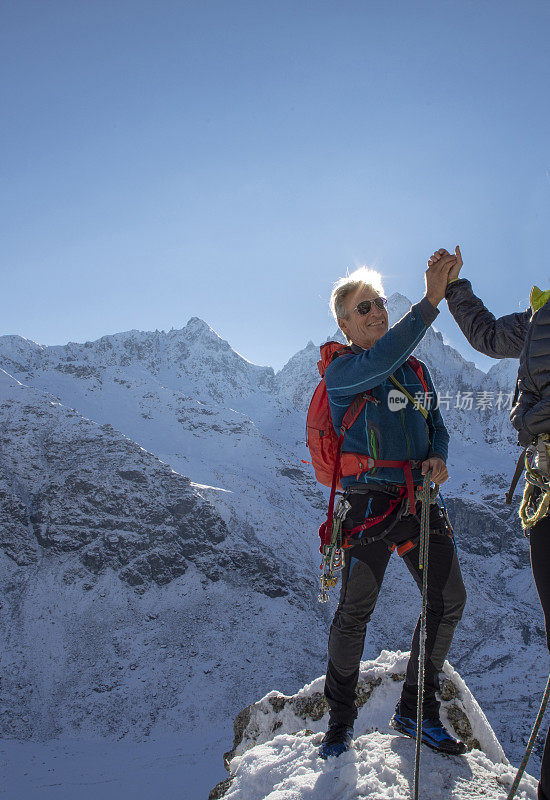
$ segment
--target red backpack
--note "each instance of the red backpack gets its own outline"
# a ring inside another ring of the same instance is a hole
[[[339,456],[339,438],[334,428],[332,420],[324,377],[326,369],[333,359],[345,353],[352,352],[350,347],[334,341],[329,341],[319,347],[321,358],[317,364],[321,379],[312,397],[307,414],[306,429],[306,444],[309,449],[317,481],[326,486],[331,486]],[[371,395],[367,392],[357,395],[346,413],[342,422],[342,426],[346,431],[355,422]],[[341,488],[339,473],[336,484],[337,488]]]

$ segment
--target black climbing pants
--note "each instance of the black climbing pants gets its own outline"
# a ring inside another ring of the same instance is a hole
[[[373,613],[391,553],[390,546],[412,540],[417,544],[402,557],[420,590],[422,585],[422,572],[418,566],[418,549],[420,504],[417,504],[417,516],[404,516],[384,539],[364,545],[359,543],[346,550],[339,603],[330,630],[328,650],[329,658],[324,692],[330,708],[330,721],[352,725],[357,715],[355,695],[367,624]],[[432,505],[430,511],[430,538],[428,572],[427,630],[425,672],[424,717],[438,717],[440,706],[435,694],[439,687],[439,675],[450,646],[455,628],[462,615],[466,596],[454,543],[447,531],[439,507]],[[416,718],[420,620],[419,618],[412,640],[411,652],[401,697],[401,713],[406,716]],[[376,517],[388,499],[374,495],[349,495],[352,508],[345,522],[345,527],[350,528],[364,520],[366,516]],[[366,535],[371,537],[385,528],[396,512],[386,520],[367,530]]]
[[[536,586],[544,614],[547,644],[550,651],[550,516],[547,515],[531,529],[530,536],[531,565]],[[538,789],[538,800],[550,800],[550,730],[547,734],[542,761],[540,781]]]

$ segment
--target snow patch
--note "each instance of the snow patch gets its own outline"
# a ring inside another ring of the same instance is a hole
[[[355,727],[356,736],[352,749],[338,758],[319,759],[318,749],[328,722],[328,709],[322,693],[324,678],[320,677],[290,697],[274,691],[240,713],[235,721],[235,740],[233,750],[224,757],[230,776],[211,791],[210,800],[331,800],[355,800],[362,797],[380,800],[410,800],[414,768],[415,742],[394,732],[388,723],[400,694],[409,653],[382,651],[376,660],[362,662],[358,687],[358,716]],[[441,686],[442,718],[454,735],[467,743],[470,751],[464,756],[446,756],[422,747],[420,786],[422,797],[446,800],[505,799],[515,774],[479,705],[460,676],[449,663],[445,662]],[[536,800],[536,780],[526,775],[517,796],[523,800]]]

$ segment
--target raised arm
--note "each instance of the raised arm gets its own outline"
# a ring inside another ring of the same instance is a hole
[[[470,281],[466,279],[457,278],[462,266],[462,260],[458,245],[455,251],[458,259],[456,267],[451,272],[445,295],[451,313],[471,346],[478,351],[493,358],[518,358],[522,350],[531,317],[531,310],[507,315],[497,318],[487,309],[481,299],[474,294]],[[436,263],[439,255],[448,251],[440,250],[433,255],[428,263]]]
[[[486,355],[496,358],[518,358],[522,350],[531,317],[531,310],[523,312],[506,315],[497,319],[474,293],[469,280],[465,279],[459,279],[450,284],[446,293],[446,297],[450,311],[465,336],[473,348]]]
[[[358,348],[357,354],[339,356],[327,368],[325,374],[325,383],[331,401],[342,405],[349,404],[356,394],[370,389],[384,382],[394,370],[403,364],[421,339],[438,314],[437,306],[444,296],[448,280],[449,271],[456,263],[456,257],[447,255],[429,266],[425,273],[426,293],[420,302],[412,306],[411,310],[368,349]]]
[[[372,388],[384,382],[394,370],[403,364],[422,338],[429,326],[437,316],[438,311],[425,296],[420,302],[412,306],[410,311],[388,330],[386,334],[367,350],[363,350],[359,355],[343,355],[335,359],[327,368],[325,375],[326,388],[331,398],[339,397],[346,398]]]

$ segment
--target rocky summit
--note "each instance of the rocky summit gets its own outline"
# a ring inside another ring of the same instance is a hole
[[[409,654],[382,651],[376,660],[361,663],[357,693],[358,716],[354,728],[354,740],[349,752],[322,761],[317,753],[328,722],[328,706],[323,695],[323,676],[289,697],[273,691],[241,711],[235,719],[233,748],[223,757],[229,775],[212,788],[208,800],[259,800],[276,795],[296,800],[333,798],[352,800],[358,797],[375,797],[379,800],[409,800],[413,793],[415,741],[396,733],[388,723],[400,694]],[[516,773],[479,705],[460,676],[449,663],[445,662],[441,685],[441,717],[450,733],[466,745],[467,751],[463,756],[446,756],[422,746],[419,775],[420,796],[448,800],[481,800],[488,797],[505,800]],[[526,774],[522,780],[519,796],[523,800],[534,800],[537,796],[536,780]]]

